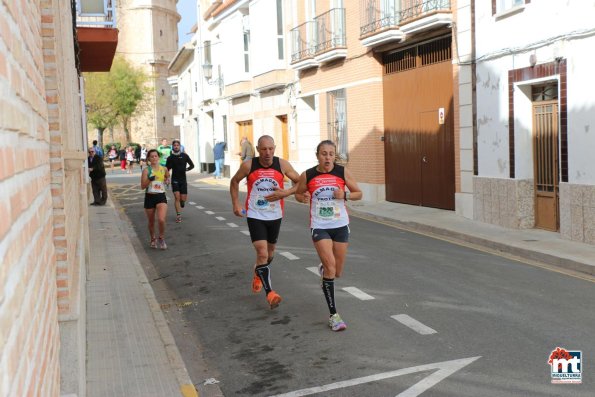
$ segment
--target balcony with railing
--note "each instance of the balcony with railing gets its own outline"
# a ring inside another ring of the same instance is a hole
[[[76,21],[77,39],[79,47],[79,55],[81,71],[86,72],[98,72],[109,71],[114,57],[118,41],[118,31],[116,27],[116,13],[115,0],[76,0]]]
[[[341,58],[345,58],[347,54],[345,20],[345,8],[334,8],[318,16],[314,19],[315,27],[315,34],[314,59],[320,63],[326,63]]]
[[[318,62],[314,59],[315,49],[315,25],[314,21],[307,21],[296,27],[290,31],[291,35],[292,50],[291,59],[291,65],[293,69],[300,70],[316,66],[318,66]]]
[[[399,42],[405,39],[405,36],[450,25],[452,21],[451,0],[360,0],[360,39],[363,45],[371,47],[391,42]]]

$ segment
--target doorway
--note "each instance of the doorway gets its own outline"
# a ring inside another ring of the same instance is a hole
[[[559,231],[559,186],[558,125],[558,100],[532,102],[533,122],[533,150],[535,209],[535,227],[540,229]]]

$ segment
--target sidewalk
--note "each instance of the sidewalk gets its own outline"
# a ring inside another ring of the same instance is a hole
[[[89,231],[91,260],[87,273],[86,293],[87,311],[87,397],[119,396],[158,397],[178,396],[197,397],[198,393],[191,381],[169,328],[128,236],[130,232],[128,224],[121,219],[110,198],[107,205],[102,207],[89,207]]]

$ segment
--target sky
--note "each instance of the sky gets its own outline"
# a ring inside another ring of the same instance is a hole
[[[192,38],[192,34],[186,34],[191,31],[192,26],[196,23],[196,6],[197,0],[178,0],[177,7],[178,12],[182,17],[178,25],[178,44],[180,48],[182,46]]]

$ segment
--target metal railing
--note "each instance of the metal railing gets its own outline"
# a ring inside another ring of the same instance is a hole
[[[314,57],[315,39],[315,21],[308,21],[290,30],[291,36],[292,49],[291,60],[292,63]]]
[[[116,11],[115,0],[76,0],[76,23],[77,27],[95,27],[116,28]]]
[[[449,11],[451,8],[451,0],[360,0],[360,36],[363,36],[390,28],[395,28],[407,23],[410,20],[415,19],[423,15],[439,11]]]
[[[315,54],[319,54],[337,48],[342,48],[346,47],[345,10],[344,8],[334,8],[318,16],[313,20],[316,25],[316,35]]]

